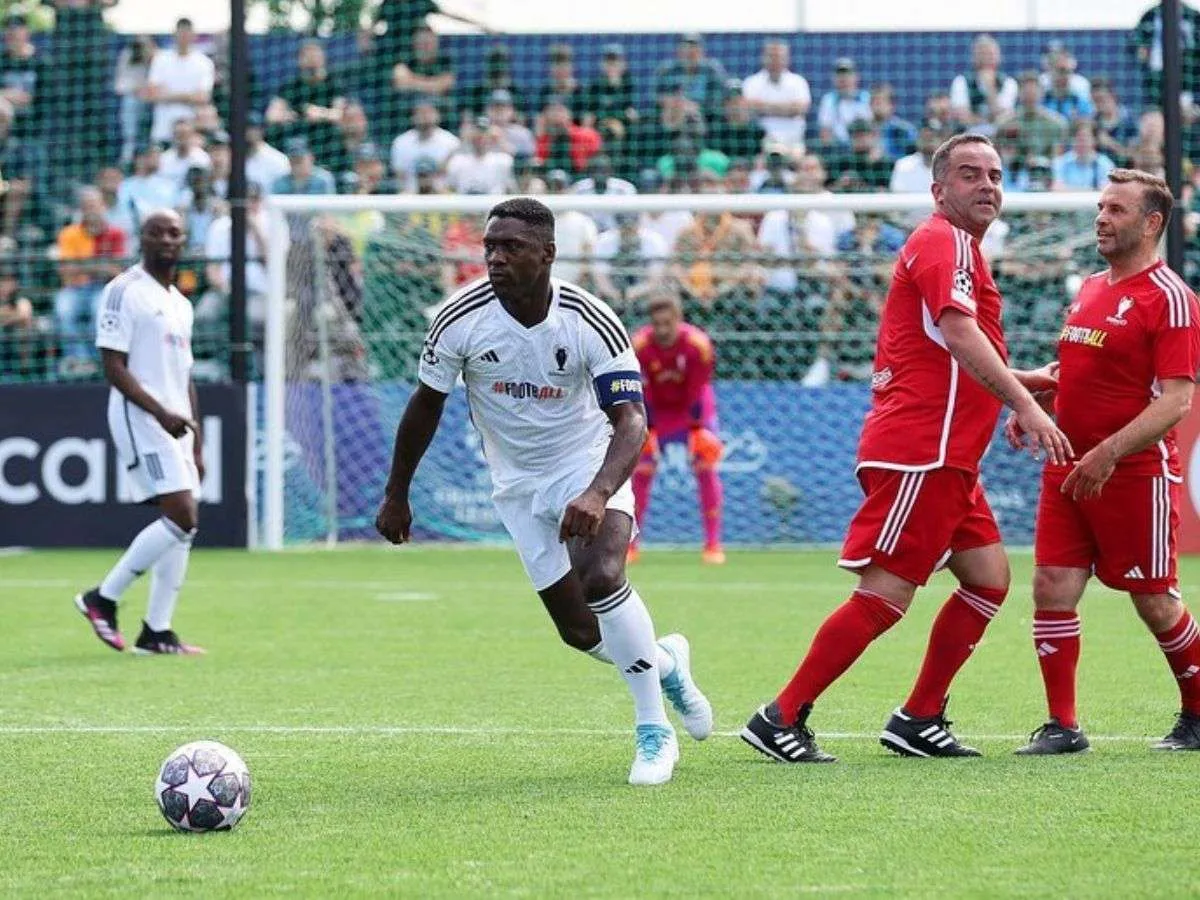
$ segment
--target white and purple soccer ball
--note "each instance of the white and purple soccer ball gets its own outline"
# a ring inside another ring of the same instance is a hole
[[[246,765],[237,753],[223,744],[213,741],[197,741],[183,745],[171,753],[161,766],[155,788],[155,799],[164,817],[176,830],[187,832],[227,831],[236,826],[249,807],[251,799],[251,779]]]

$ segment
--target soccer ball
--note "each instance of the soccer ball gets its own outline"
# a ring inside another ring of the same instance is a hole
[[[164,817],[176,830],[190,832],[228,831],[238,824],[251,803],[251,779],[246,765],[237,753],[223,744],[213,741],[197,741],[183,745],[171,753],[161,766],[155,789],[155,799]]]

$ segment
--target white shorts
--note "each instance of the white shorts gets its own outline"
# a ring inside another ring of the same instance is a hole
[[[189,429],[180,439],[172,438],[151,415],[122,397],[113,396],[108,405],[108,424],[117,452],[117,463],[125,469],[133,502],[140,503],[162,495],[190,490],[199,498],[200,482],[194,459],[194,435]]]
[[[566,505],[585,490],[594,477],[598,467],[588,466],[562,477],[556,481],[523,490],[518,486],[507,489],[493,499],[502,522],[512,538],[527,574],[535,590],[540,591],[553,585],[572,569],[567,546],[559,540],[559,530]],[[634,498],[631,482],[627,481],[610,498],[605,507],[623,512],[634,520]]]

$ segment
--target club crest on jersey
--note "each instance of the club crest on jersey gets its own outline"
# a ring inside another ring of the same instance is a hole
[[[1116,315],[1107,317],[1106,321],[1111,324],[1124,326],[1128,324],[1125,318],[1126,313],[1134,306],[1135,302],[1133,299],[1127,296],[1123,296],[1118,302]]]
[[[973,283],[970,274],[966,269],[955,269],[953,285],[955,291],[967,297],[972,297],[973,293]]]

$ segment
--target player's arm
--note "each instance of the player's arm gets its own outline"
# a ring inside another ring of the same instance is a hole
[[[946,343],[947,349],[969,375],[1007,406],[1015,411],[1018,426],[1032,439],[1034,448],[1043,448],[1054,462],[1061,465],[1070,460],[1073,454],[1068,440],[1004,361],[981,330],[974,317],[948,305],[937,322]]]
[[[195,425],[193,447],[193,455],[199,478],[202,482],[205,472],[205,467],[203,459],[203,437],[200,424],[201,420],[198,394],[194,380],[189,375],[189,385],[188,389],[192,420]]]
[[[1099,495],[1121,459],[1154,445],[1182,420],[1190,411],[1195,385],[1190,378],[1169,378],[1160,382],[1161,392],[1140,414],[1118,431],[1101,442],[1079,460],[1062,484],[1061,491],[1076,500],[1092,498]]]
[[[412,515],[408,497],[413,476],[437,430],[448,394],[439,391],[421,382],[410,399],[397,429],[390,473],[385,489],[385,496],[376,520],[376,528],[382,536],[392,543],[403,543],[409,541]]]
[[[163,407],[161,403],[148,393],[128,369],[128,353],[118,350],[102,347],[101,351],[103,367],[106,380],[128,400],[154,417],[164,429],[173,437],[179,438],[189,429],[198,434],[198,427],[194,421],[170,411]]]

